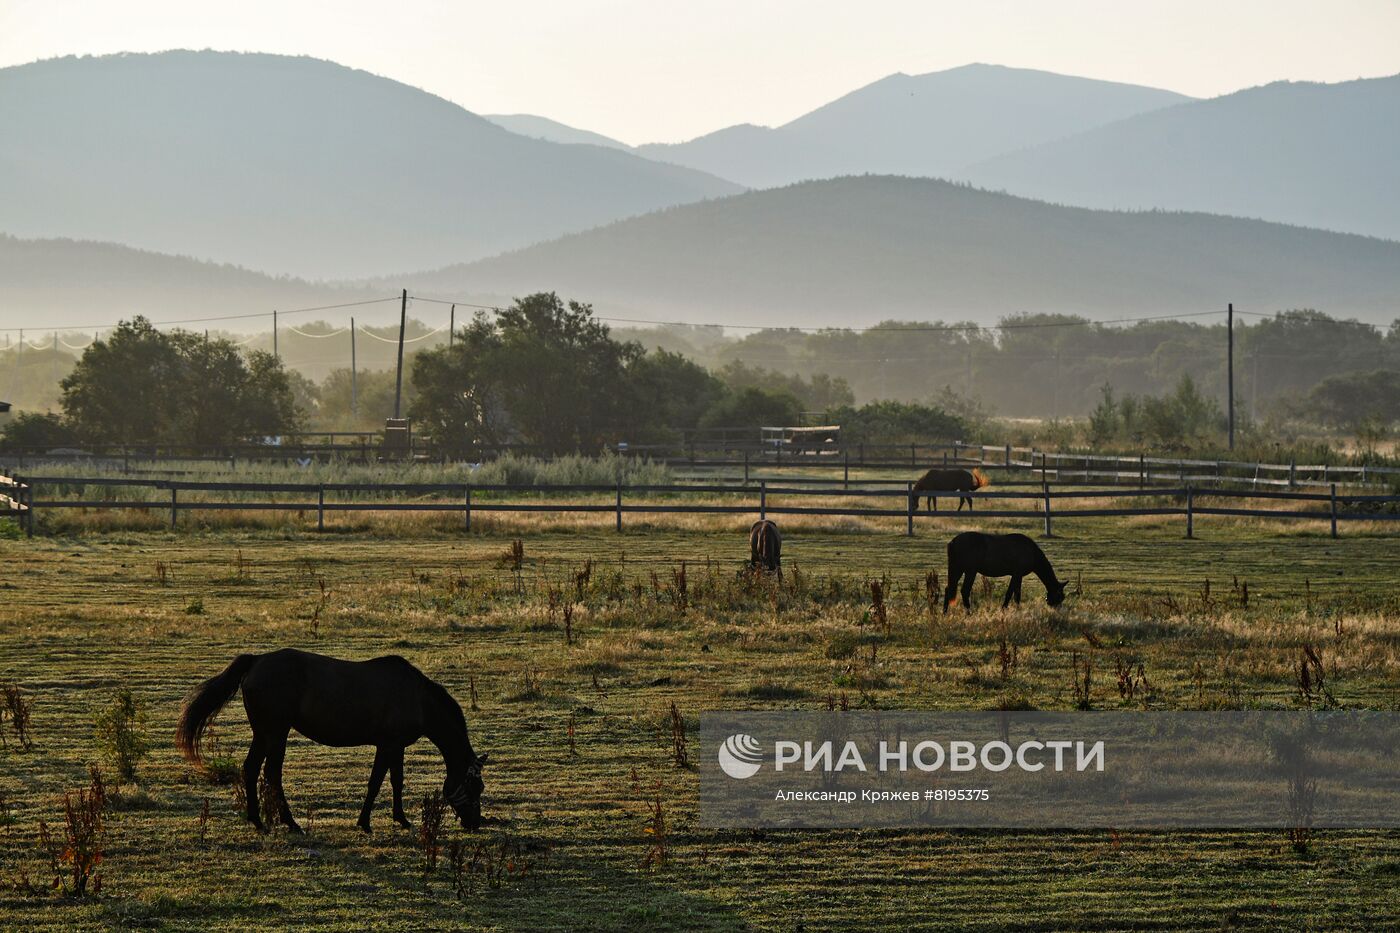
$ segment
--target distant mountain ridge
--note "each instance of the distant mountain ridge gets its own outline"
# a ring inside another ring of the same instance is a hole
[[[728,127],[684,143],[642,145],[635,150],[645,156],[702,170],[753,187],[768,187],[806,180],[854,174],[891,174],[930,177],[952,177],[969,164],[1191,99],[1166,90],[994,65],[974,64],[923,75],[893,74],[847,94],[775,129],[747,124]]]
[[[806,183],[673,208],[485,260],[410,276],[415,288],[517,294],[547,289],[636,317],[706,323],[836,326],[868,325],[886,319],[995,321],[1003,315],[1026,312],[1075,313],[1101,318],[1210,311],[1233,301],[1240,309],[1263,312],[1305,307],[1384,324],[1395,317],[1400,284],[1400,243],[1242,219],[1195,213],[1099,211],[1055,205],[934,180],[868,176]]]
[[[0,70],[0,231],[26,237],[77,237],[226,261],[259,270],[318,278],[356,278],[480,257],[665,206],[735,193],[739,186],[696,171],[597,146],[566,146],[518,135],[441,98],[388,79],[320,60],[261,54],[180,51],[155,54],[53,59]]]
[[[633,152],[633,147],[601,134],[581,129],[545,117],[528,114],[507,114],[484,115],[490,121],[514,133],[557,143],[596,145]]]
[[[1203,210],[1400,240],[1400,75],[1332,84],[1280,82],[1139,115],[975,165],[963,175],[974,183],[1036,198],[1093,207]]]
[[[0,235],[0,327],[32,329],[36,334],[48,329],[80,329],[82,325],[111,323],[140,314],[156,320],[190,319],[259,313],[381,297],[388,292],[324,285],[287,277],[274,277],[238,267],[134,249],[116,244],[64,239],[26,239]],[[358,312],[361,320],[380,322],[398,313],[396,305],[366,306]],[[223,321],[204,326],[238,330],[239,321]]]

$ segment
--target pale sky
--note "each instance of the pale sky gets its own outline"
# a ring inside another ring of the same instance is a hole
[[[1196,96],[1212,96],[1279,79],[1333,81],[1400,73],[1400,0],[840,0],[491,0],[0,0],[0,67],[62,55],[207,48],[314,55],[430,90],[477,113],[536,113],[633,143],[682,140],[739,122],[778,124],[892,72],[925,73],[977,61],[1156,86]]]

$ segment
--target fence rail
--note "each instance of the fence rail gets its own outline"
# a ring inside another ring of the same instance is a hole
[[[29,506],[30,494],[30,486],[16,478],[0,475],[0,517],[15,517],[32,537],[32,523],[33,513]]]
[[[1329,489],[1333,484],[1363,486],[1400,483],[1400,467],[1255,462],[1043,451],[1028,447],[936,442],[905,444],[786,445],[774,447],[759,444],[712,446],[643,445],[619,446],[608,451],[628,458],[643,458],[673,467],[713,470],[740,469],[745,482],[754,480],[754,470],[775,467],[839,470],[848,484],[851,470],[899,470],[914,473],[936,466],[978,468],[1008,477],[1021,473],[1034,482],[1151,486],[1215,484],[1258,488]],[[116,446],[66,450],[13,449],[0,453],[0,463],[11,463],[18,469],[41,463],[75,462],[122,469],[123,473],[142,472],[140,464],[199,463],[277,462],[305,464],[330,461],[379,462],[381,447],[362,436],[357,444],[330,443],[167,448]],[[480,447],[453,457],[420,449],[417,459],[454,462],[479,462],[510,454],[549,456],[548,449],[527,445]]]
[[[1196,515],[1222,515],[1280,519],[1328,520],[1334,538],[1340,522],[1400,520],[1400,495],[1338,493],[1336,483],[1325,493],[1171,487],[1074,489],[1054,488],[1047,482],[1026,490],[922,491],[914,496],[911,481],[894,488],[887,483],[825,485],[761,481],[746,484],[532,485],[449,483],[284,483],[216,482],[94,477],[30,476],[5,480],[16,491],[26,530],[32,535],[36,512],[61,509],[168,510],[172,529],[178,526],[180,514],[197,511],[316,511],[318,530],[324,530],[327,514],[354,512],[461,512],[464,528],[470,531],[473,513],[611,513],[619,531],[627,514],[716,514],[793,515],[904,518],[907,534],[914,534],[916,521],[958,514],[952,508],[921,510],[918,503],[926,498],[981,500],[994,506],[970,513],[969,517],[1031,519],[1042,522],[1045,535],[1052,535],[1053,521],[1086,517],[1183,516],[1188,537],[1192,537]],[[297,498],[277,501],[180,497],[182,493],[291,494]],[[153,492],[133,499],[87,497],[91,489],[145,489]],[[1247,508],[1237,503],[1257,500],[1309,504],[1317,508]],[[743,498],[733,502],[636,501],[640,498],[680,498],[697,496]],[[388,494],[438,497],[405,501],[354,499]],[[39,499],[36,490],[56,488],[57,496]],[[1033,502],[1035,507],[994,507],[1005,500],[1007,504]],[[898,508],[879,507],[881,499],[898,499]],[[1105,502],[1142,500],[1142,505],[1101,504]],[[828,501],[811,505],[790,502],[820,498]],[[1202,499],[1226,502],[1222,505],[1200,505]],[[876,500],[835,504],[831,500]],[[607,497],[602,501],[577,501],[589,497]],[[554,496],[554,501],[521,501]],[[1055,502],[1072,504],[1056,509]]]

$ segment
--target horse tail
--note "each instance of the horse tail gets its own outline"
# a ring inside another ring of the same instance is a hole
[[[178,723],[176,733],[176,746],[185,758],[195,764],[202,764],[200,742],[207,725],[239,689],[244,678],[251,667],[261,656],[252,654],[241,654],[222,672],[199,685],[191,694],[187,700]]]
[[[988,477],[978,468],[974,468],[971,472],[973,483],[972,489],[978,489],[990,484]]]

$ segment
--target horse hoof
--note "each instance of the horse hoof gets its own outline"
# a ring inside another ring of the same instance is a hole
[[[372,835],[372,830],[370,824],[367,822],[357,822],[357,826],[367,835]]]

